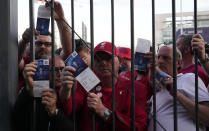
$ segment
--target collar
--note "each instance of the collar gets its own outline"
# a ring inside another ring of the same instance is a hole
[[[178,75],[177,73],[177,78],[182,76],[183,74],[184,73],[179,73]]]

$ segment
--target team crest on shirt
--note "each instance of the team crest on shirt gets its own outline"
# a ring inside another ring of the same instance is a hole
[[[100,49],[104,49],[105,48],[105,44],[107,43],[103,42],[105,43],[101,43],[100,48]]]
[[[130,79],[126,74],[127,74],[127,71],[122,72],[120,73],[120,77],[127,80],[131,80]]]

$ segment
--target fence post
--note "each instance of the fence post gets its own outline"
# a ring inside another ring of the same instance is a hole
[[[9,131],[11,130],[10,119],[10,112],[15,101],[17,95],[18,75],[18,54],[17,33],[17,0],[1,0],[0,9],[0,17],[1,15],[0,23],[0,37],[1,35],[0,42],[0,61],[1,59],[0,66],[1,71],[0,76],[0,88],[1,86],[0,95],[0,102],[1,106],[0,115],[0,130],[3,131]]]

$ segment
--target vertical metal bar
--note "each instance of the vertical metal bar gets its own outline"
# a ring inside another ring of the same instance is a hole
[[[132,82],[131,80],[132,86],[132,91],[131,95],[132,93],[131,100],[131,119],[132,117],[131,126],[131,130],[134,131],[135,131],[135,87],[134,80],[135,82],[134,75],[134,0],[131,0],[130,3],[130,12],[131,22],[130,20],[131,26],[131,78]]]
[[[156,1],[152,0],[152,47],[153,57],[152,55],[153,61],[153,74],[155,74],[155,2]],[[153,87],[153,122],[154,120],[153,127],[154,131],[156,131],[156,92],[155,79],[155,75],[153,75],[153,85],[152,83]]]
[[[33,0],[30,0],[29,3],[29,12],[30,16],[29,14],[30,20],[30,61],[34,61],[35,59],[34,44],[35,39],[34,34],[34,5]]]
[[[52,66],[51,64],[52,70],[52,79],[51,84],[53,85],[49,86],[53,89],[55,89],[55,63],[54,56],[55,58],[54,53],[54,47],[55,49],[54,42],[55,44],[54,39],[55,41],[54,36],[54,0],[51,0],[51,35],[52,45],[51,52],[51,56],[52,64],[51,62]]]
[[[94,10],[93,4],[93,0],[90,0],[90,26],[91,40],[91,69],[94,70],[94,18],[93,11],[94,11],[93,8]],[[93,111],[92,116],[92,131],[95,131],[95,114]]]
[[[173,98],[173,103],[174,107],[173,105],[174,117],[174,131],[177,131],[178,130],[177,126],[178,128],[177,121],[177,86],[176,82],[177,84],[176,69],[176,9],[175,0],[172,0],[172,32],[173,38],[172,36],[173,40],[173,87],[174,91]]]
[[[35,38],[34,33],[34,2],[33,0],[29,0],[29,9],[30,25],[30,60],[31,62],[35,60],[35,56],[34,45]],[[31,121],[31,125],[32,125],[30,130],[32,131],[36,131],[36,101],[34,98],[33,105],[33,111],[31,115],[32,117]]]
[[[72,29],[72,51],[76,50],[75,49],[75,45],[74,30],[74,0],[71,0],[71,15]],[[73,85],[72,90],[72,104],[73,108],[72,106],[73,114],[73,130],[75,131],[76,129],[76,119],[75,104],[75,85]]]
[[[114,49],[115,42],[114,35],[115,35],[114,28],[114,0],[111,0],[111,24],[112,28],[111,26],[112,32],[112,131],[115,131],[115,88],[114,73],[115,73],[114,66],[115,66],[114,63],[114,58],[115,54]]]
[[[199,118],[198,109],[199,111],[198,106],[198,64],[197,51],[194,52],[195,56],[195,117],[196,127],[196,131],[199,131]],[[196,35],[197,31],[197,0],[194,0],[194,32]]]
[[[94,23],[93,8],[93,0],[90,0],[90,26],[91,40],[91,69],[94,69]]]
[[[51,78],[52,76],[50,88],[55,89],[55,54],[54,56],[55,48],[54,50],[55,46],[54,43],[55,45],[54,32],[54,0],[51,0],[51,40],[52,44],[51,51],[51,59],[52,63],[51,64],[52,71]]]
[[[197,0],[194,0],[194,32],[196,35],[197,31]]]

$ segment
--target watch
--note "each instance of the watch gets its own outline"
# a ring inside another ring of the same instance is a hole
[[[109,120],[107,119],[111,116],[112,112],[111,110],[107,109],[104,111],[104,120]]]

